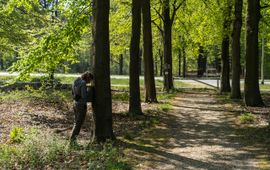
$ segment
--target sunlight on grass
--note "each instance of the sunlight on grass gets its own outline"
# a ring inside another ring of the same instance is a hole
[[[131,169],[130,165],[128,164],[126,159],[123,158],[122,151],[118,148],[113,146],[111,142],[106,143],[101,145],[90,145],[86,148],[79,150],[75,150],[69,147],[69,143],[68,140],[63,139],[58,136],[53,135],[38,131],[32,131],[25,134],[25,140],[18,144],[7,143],[0,145],[0,167],[4,169],[48,169],[74,169],[107,169],[111,170],[120,169]]]

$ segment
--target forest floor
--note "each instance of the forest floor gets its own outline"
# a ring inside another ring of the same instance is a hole
[[[270,111],[270,107],[260,108],[248,108],[244,107],[242,102],[234,102],[224,95],[219,95],[214,89],[184,89],[172,94],[158,94],[159,103],[155,104],[141,103],[145,116],[131,116],[126,114],[128,110],[128,94],[124,89],[113,91],[113,110],[114,132],[117,138],[113,145],[120,148],[122,155],[134,169],[270,169],[270,129],[267,125],[268,117]],[[2,93],[0,100],[0,151],[2,146],[6,145],[11,148],[21,144],[11,143],[10,132],[17,127],[21,128],[28,132],[32,129],[38,129],[46,139],[46,135],[57,135],[67,142],[72,128],[73,116],[71,96],[69,91],[59,92],[41,92],[29,89],[25,91],[16,91],[8,93]],[[69,151],[52,162],[45,162],[42,166],[38,164],[33,165],[29,165],[29,160],[23,160],[27,165],[22,165],[23,168],[46,169],[88,169],[90,165],[88,151],[82,152]],[[90,104],[89,104],[87,117],[79,137],[79,143],[86,147],[91,140],[91,127],[93,127],[93,118]],[[270,106],[270,93],[264,93],[264,100],[269,102],[265,104]],[[8,159],[16,162],[10,165],[13,169],[20,169],[15,160]],[[104,153],[96,160],[103,164]],[[252,116],[245,116],[245,113],[252,113]],[[93,153],[91,159],[98,156]],[[113,158],[111,162],[116,162]],[[129,169],[125,167],[121,169]]]
[[[211,169],[215,170],[219,169],[270,169],[270,129],[267,125],[269,111],[269,107],[263,108],[244,108],[241,102],[232,102],[225,96],[218,95],[215,91],[211,90],[201,91],[187,90],[178,94],[172,101],[172,110],[161,116],[160,123],[156,126],[145,131],[138,137],[132,141],[126,141],[126,153],[131,156],[136,160],[136,169],[202,169]],[[253,113],[252,119],[246,120],[242,115],[248,111]],[[269,102],[269,98],[267,99],[266,95],[264,100]]]

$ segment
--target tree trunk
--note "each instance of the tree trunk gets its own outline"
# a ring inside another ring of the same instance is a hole
[[[119,59],[119,75],[123,75],[123,54],[120,54]]]
[[[110,57],[109,34],[109,18],[110,0],[101,0],[103,1],[96,0],[96,18],[95,29],[96,31],[94,40],[96,53],[95,58],[94,78],[95,82],[95,99],[93,103],[93,107],[96,119],[96,127],[95,132],[97,142],[103,142],[107,139],[114,139],[112,124],[112,101],[111,94],[110,71]]]
[[[160,63],[160,76],[163,76],[163,56],[161,50],[162,49],[159,49]]]
[[[165,0],[163,7],[164,26],[164,33],[163,38],[164,44],[163,42],[164,48],[164,86],[167,92],[168,92],[173,89],[173,85],[172,70],[172,30],[172,22],[170,16],[170,9],[169,0]]]
[[[241,35],[242,19],[242,12],[243,0],[235,0],[235,9],[234,13],[235,17],[233,25],[232,42],[232,83],[231,98],[234,99],[239,99],[241,98],[240,83],[241,65],[240,62],[241,54],[241,50],[240,39]]]
[[[140,58],[140,43],[141,23],[141,0],[132,0],[132,31],[130,49],[130,78],[129,85],[130,89],[129,108],[129,113],[134,114],[142,114],[141,104],[140,97],[140,86],[139,82]]]
[[[155,76],[158,76],[158,57],[159,56],[155,55],[155,65],[154,63],[155,67]]]
[[[142,55],[143,52],[141,51],[143,51],[141,47],[139,53],[139,75],[142,75],[142,67],[143,69],[142,65],[143,67],[142,57],[143,53]]]
[[[199,49],[198,63],[197,74],[198,77],[202,77],[204,73],[206,70],[206,57],[204,55],[204,51],[202,46],[200,46]]]
[[[182,59],[181,54],[181,50],[179,47],[178,52],[178,76],[181,77],[181,57]]]
[[[157,102],[156,93],[155,83],[154,70],[153,58],[152,41],[152,36],[151,19],[150,4],[150,0],[143,0],[142,3],[143,24],[143,51],[144,65],[144,69],[145,97],[145,101],[148,102]]]
[[[260,1],[258,0],[248,0],[247,8],[246,27],[246,60],[246,70],[245,83],[244,96],[245,104],[248,106],[264,106],[264,104],[262,100],[259,88],[259,70],[258,37],[258,28],[260,17]]]
[[[92,14],[91,18],[92,24],[92,38],[94,42],[96,30],[96,11],[97,5],[96,7],[97,3],[96,5],[97,1],[96,3],[97,0],[92,0]],[[94,71],[95,57],[96,54],[95,49],[95,43],[92,43],[91,46],[91,52],[89,61],[90,65],[90,71],[92,72]]]
[[[183,72],[182,70],[183,74],[183,79],[184,77],[185,79],[187,70],[186,65],[186,55],[185,48],[183,48]]]
[[[221,87],[220,92],[229,92],[231,91],[230,84],[230,72],[229,53],[229,36],[231,21],[231,10],[232,8],[230,0],[227,0],[227,5],[225,8],[223,16],[224,17],[223,26],[223,33],[222,46],[221,63],[222,61],[221,76]]]
[[[4,61],[1,57],[0,62],[0,66],[1,70],[4,70]]]
[[[265,62],[264,64],[265,52],[265,27],[263,22],[262,25],[262,47],[261,62],[261,84],[264,84],[264,66]]]

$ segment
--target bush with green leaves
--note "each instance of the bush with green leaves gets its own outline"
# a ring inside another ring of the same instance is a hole
[[[19,143],[25,140],[26,136],[25,138],[25,133],[23,128],[17,127],[15,127],[11,130],[10,135],[10,141],[13,143]]]

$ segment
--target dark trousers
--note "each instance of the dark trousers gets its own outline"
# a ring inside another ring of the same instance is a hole
[[[75,118],[74,125],[72,130],[71,141],[75,141],[80,132],[81,127],[85,119],[87,109],[87,105],[85,104],[75,103],[74,106],[74,110]]]

